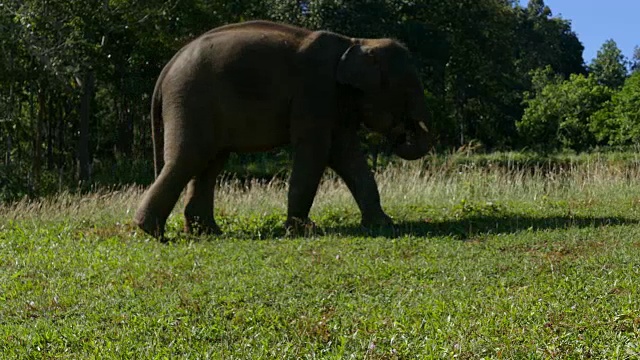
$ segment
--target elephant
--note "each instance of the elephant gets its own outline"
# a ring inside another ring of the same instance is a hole
[[[393,225],[393,220],[382,210],[378,188],[359,141],[358,130],[363,128],[383,135],[393,152],[403,159],[414,160],[423,157],[433,148],[427,126],[427,108],[422,84],[408,48],[397,40],[386,38],[353,38],[325,30],[316,31],[281,23],[253,20],[218,27],[202,34],[181,48],[164,67],[157,80],[151,100],[151,121],[154,157],[155,180],[143,195],[134,217],[135,224],[149,235],[163,240],[166,221],[185,188],[184,231],[189,234],[220,234],[221,230],[214,219],[214,191],[216,180],[230,154],[266,151],[288,144],[292,150],[292,166],[288,184],[286,229],[293,230],[313,225],[309,213],[323,173],[328,166],[345,182],[361,213],[361,223],[364,227]]]

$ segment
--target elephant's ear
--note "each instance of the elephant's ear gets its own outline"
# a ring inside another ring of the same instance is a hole
[[[348,48],[342,56],[338,64],[336,75],[338,83],[350,85],[363,91],[375,91],[380,89],[381,85],[381,70],[378,62],[370,47],[364,46],[359,44],[355,44]]]

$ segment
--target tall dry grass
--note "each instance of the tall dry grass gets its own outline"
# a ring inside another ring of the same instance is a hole
[[[384,207],[401,207],[405,205],[448,207],[463,200],[512,203],[536,201],[541,198],[570,199],[594,198],[603,201],[640,201],[640,168],[623,164],[617,164],[595,157],[591,160],[550,172],[540,167],[524,168],[493,165],[460,165],[453,160],[434,166],[421,161],[396,163],[376,173],[376,177]],[[0,225],[9,221],[92,221],[126,223],[130,222],[144,189],[132,186],[124,189],[98,189],[88,194],[61,193],[54,197],[32,200],[26,199],[12,203],[0,204]],[[222,179],[216,191],[216,213],[224,214],[286,213],[287,183],[282,180],[274,180],[268,183],[255,181],[243,182],[232,179]],[[332,208],[357,209],[354,201],[346,186],[332,173],[327,172],[319,188],[312,211],[312,216]],[[180,214],[183,204],[181,199],[175,208],[172,217]]]

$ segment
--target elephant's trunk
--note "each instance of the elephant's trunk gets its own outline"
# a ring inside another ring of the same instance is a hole
[[[396,129],[395,138],[395,145],[393,149],[394,153],[404,159],[409,160],[416,160],[426,155],[431,149],[433,145],[432,137],[424,121],[428,118],[428,110],[424,98],[424,92],[421,85],[417,84],[416,87],[415,96],[411,96],[408,103],[407,112],[408,121],[400,129]]]
[[[400,157],[406,160],[416,160],[426,155],[430,150],[432,145],[429,139],[430,139],[427,128],[423,121],[417,121],[414,129],[411,129],[406,133],[401,141],[396,141],[396,144],[393,148],[393,152]]]

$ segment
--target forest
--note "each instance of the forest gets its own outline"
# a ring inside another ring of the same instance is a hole
[[[627,59],[612,39],[603,44],[595,59],[582,59],[583,47],[569,20],[557,16],[542,0],[519,1],[515,0],[300,0],[111,0],[93,1],[71,0],[7,0],[0,2],[0,143],[0,201],[44,195],[63,189],[128,183],[149,184],[153,175],[149,110],[149,98],[162,67],[179,48],[206,30],[225,24],[253,19],[265,19],[338,32],[355,37],[393,37],[408,45],[421,74],[431,115],[429,126],[437,133],[437,151],[444,152],[471,144],[480,151],[512,150],[545,153],[568,150],[578,152],[610,147],[633,147],[640,139],[640,49]],[[374,135],[363,133],[363,143],[372,154],[385,153],[385,148]],[[286,149],[270,153],[275,158],[286,156]],[[235,158],[240,165],[252,156]]]

